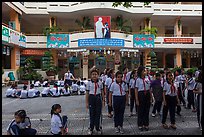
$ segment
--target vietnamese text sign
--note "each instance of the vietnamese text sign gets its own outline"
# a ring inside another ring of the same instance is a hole
[[[47,36],[47,48],[68,48],[69,46],[69,34],[51,34]]]
[[[112,33],[110,33],[111,25],[111,16],[94,16],[94,26],[95,34],[95,38],[110,38],[110,34]]]
[[[80,39],[78,40],[78,44],[79,48],[81,46],[113,46],[120,47],[124,47],[124,39],[97,39],[91,38],[89,39]]]
[[[33,55],[44,56],[44,54],[46,50],[36,50],[30,49],[26,49],[22,51],[21,54],[22,55]]]
[[[133,37],[133,45],[134,47],[143,48],[153,48],[154,46],[154,35],[150,34],[152,35],[138,34],[134,34]]]
[[[6,27],[2,25],[2,41],[9,42],[9,29]]]
[[[20,35],[19,44],[19,46],[24,47],[26,47],[26,36],[24,35]]]
[[[10,43],[12,43],[18,45],[19,45],[20,35],[19,33],[15,31],[10,29]]]
[[[164,38],[164,42],[167,43],[193,43],[193,39],[191,38]]]

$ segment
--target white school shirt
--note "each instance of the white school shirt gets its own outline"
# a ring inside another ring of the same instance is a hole
[[[28,92],[27,90],[21,90],[21,93],[20,98],[27,98]]]
[[[47,95],[49,93],[50,89],[50,87],[46,87],[42,90],[41,94],[46,94]]]
[[[53,88],[50,89],[50,90],[53,94],[53,96],[59,96],[60,94],[59,90],[57,93],[57,89],[53,87]]]
[[[15,119],[12,120],[10,124],[9,124],[7,128],[7,132],[12,133],[10,134],[15,135],[13,131],[12,132],[11,128],[13,125],[17,125],[19,128],[20,129],[24,129],[29,126],[31,125],[31,123],[29,117],[26,117],[24,122],[18,123],[16,123]]]
[[[165,84],[166,79],[162,77],[161,79],[161,83],[162,89],[164,86],[164,82]]]
[[[36,87],[40,86],[41,82],[40,84],[40,81],[36,81],[34,85]]]
[[[193,90],[196,83],[194,79],[195,78],[190,78],[188,81],[187,89],[189,90]]]
[[[72,91],[78,91],[78,85],[76,84],[72,84]]]
[[[48,81],[44,81],[43,84],[44,87],[47,82],[48,84]]]
[[[136,79],[132,78],[130,80],[129,87],[132,89],[136,88],[135,87],[137,77]]]
[[[64,86],[64,81],[62,79],[60,82],[61,87],[62,86]]]
[[[69,73],[65,73],[65,79],[66,79],[70,80],[73,75],[71,72]]]
[[[36,89],[32,88],[34,89],[29,89],[28,92],[28,97],[35,97],[36,93]]]
[[[111,92],[113,96],[123,96],[127,94],[125,93],[128,92],[128,87],[126,83],[124,82],[123,81],[121,85],[121,89],[120,90],[120,86],[118,83],[117,84],[115,80],[111,85],[110,89],[110,93]],[[121,94],[122,92],[122,95]]]
[[[151,83],[153,80],[153,78],[149,73],[146,77],[148,78]]]
[[[86,90],[86,89],[85,85],[80,85],[79,90],[83,92],[87,91]]]
[[[166,82],[164,84],[163,90],[165,93],[165,95],[174,96],[176,96],[178,91],[178,83],[177,85],[174,81],[173,85],[175,86],[175,92],[174,89],[172,94],[171,91],[171,85]]]
[[[143,79],[138,77],[136,81],[135,87],[138,88],[138,92],[144,91],[144,88]],[[145,88],[147,90],[145,91],[150,90],[150,83],[151,83],[147,76],[146,75],[144,80],[145,84]]]
[[[102,82],[98,81],[97,83],[96,81],[96,85],[94,82],[90,81],[89,80],[86,87],[86,91],[90,94],[94,95],[95,93],[95,84],[97,88],[96,89],[96,95],[101,94],[102,89],[103,91],[103,86]]]
[[[109,91],[111,84],[116,80],[111,78],[112,77],[108,77],[105,82],[105,85],[108,89]]]
[[[16,89],[10,88],[9,87],[6,91],[6,96],[10,96],[10,95],[14,97],[16,92]]]
[[[69,88],[67,88],[67,92],[65,88],[62,88],[63,94],[66,95],[70,94],[70,92]]]
[[[54,134],[58,134],[61,130],[59,129],[63,127],[62,122],[59,116],[55,114],[53,114],[51,120],[51,132]]]
[[[128,83],[129,83],[131,73],[133,72],[131,71],[129,71],[126,75],[125,82]]]
[[[105,82],[108,77],[107,75],[103,75],[102,80],[103,83],[105,83]]]

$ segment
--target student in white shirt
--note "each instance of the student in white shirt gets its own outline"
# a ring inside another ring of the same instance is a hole
[[[38,80],[39,81],[35,81],[34,86],[36,87],[40,87],[41,85],[40,81]]]
[[[175,116],[176,106],[181,104],[179,104],[178,91],[178,87],[176,83],[174,83],[174,79],[172,74],[171,72],[167,72],[166,77],[167,77],[167,81],[164,83],[163,92],[164,90],[163,95],[163,104],[164,102],[162,117],[162,125],[165,129],[169,128],[169,127],[166,123],[166,120],[168,112],[169,110],[171,124],[170,126],[171,128],[176,129],[175,120]]]
[[[78,88],[77,81],[75,79],[72,85],[72,94],[78,94]]]
[[[20,110],[16,111],[14,115],[15,119],[13,119],[11,123],[9,125],[7,129],[7,135],[36,135],[37,131],[35,129],[31,128],[31,123],[29,117],[27,117],[26,112],[25,110]]]
[[[110,69],[108,73],[108,78],[106,78],[105,85],[106,89],[105,87],[104,91],[106,94],[106,104],[107,102],[108,108],[108,117],[111,118],[112,118],[113,114],[111,113],[113,113],[113,109],[111,105],[110,107],[108,104],[109,104],[109,99],[110,87],[111,85],[114,81],[114,69]]]
[[[60,95],[60,90],[59,92],[58,87],[56,83],[55,83],[53,88],[50,89],[51,96],[54,97],[59,97]]]
[[[22,89],[21,92],[20,99],[24,99],[28,97],[28,95],[27,86],[25,84],[23,87],[23,91]]]
[[[150,89],[150,83],[151,83],[149,79],[146,75],[146,71],[144,67],[142,66],[141,65],[138,69],[137,74],[138,77],[136,81],[135,88],[135,92],[136,102],[138,109],[138,126],[139,130],[144,131],[142,130],[148,131],[149,129],[149,117],[150,105],[152,101],[152,93]]]
[[[67,126],[67,116],[65,116],[61,117],[60,115],[61,111],[61,108],[60,104],[54,104],[51,109],[51,133],[54,135],[65,135],[68,129]]]
[[[97,132],[97,134],[101,134],[101,131],[99,127],[100,125],[100,119],[102,111],[102,103],[104,107],[105,100],[104,99],[103,86],[102,82],[100,82],[98,77],[99,75],[99,74],[98,70],[94,68],[95,69],[91,69],[91,81],[88,82],[86,88],[86,107],[87,111],[89,109],[90,124],[89,127],[88,134],[91,135],[92,135],[95,126],[95,128]]]
[[[28,91],[28,98],[40,97],[38,96],[40,96],[40,92],[36,89],[34,88],[34,84],[32,84],[31,83],[30,88]]]
[[[61,89],[61,91],[62,95],[66,96],[70,96],[70,90],[68,84],[66,84],[65,83],[64,88]]]
[[[43,85],[44,88],[45,86],[45,84],[48,83],[48,79],[45,79],[42,85]]]
[[[86,88],[85,83],[83,82],[81,82],[79,88],[80,95],[81,95],[85,94]]]
[[[16,85],[14,84],[12,84],[11,87],[6,90],[6,97],[16,97],[16,93],[17,93],[16,89]]]
[[[72,83],[71,79],[75,79],[73,75],[70,71],[69,69],[66,74],[65,72],[64,78],[64,82],[65,80],[64,84],[68,84],[70,87],[72,84]]]
[[[120,132],[122,134],[124,133],[123,126],[124,114],[125,110],[125,106],[126,106],[128,102],[127,103],[128,93],[128,88],[127,84],[123,81],[122,80],[122,72],[118,71],[115,75],[116,80],[111,84],[109,98],[109,106],[113,106],[114,116],[114,120],[115,132],[118,133]]]
[[[50,96],[50,89],[49,85],[50,87],[49,83],[46,83],[44,86],[44,87],[41,93],[42,97],[46,97]]]

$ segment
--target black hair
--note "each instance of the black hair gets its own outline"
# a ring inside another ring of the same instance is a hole
[[[177,71],[179,74],[180,76],[181,72],[181,69],[179,69],[181,68],[177,69]]]
[[[54,104],[51,108],[51,118],[54,113],[55,115],[55,111],[60,108],[61,108],[61,105],[59,104]]]
[[[198,70],[202,70],[202,65],[198,67]]]
[[[124,67],[123,70],[124,71],[128,68],[126,67]]]
[[[155,75],[156,77],[160,77],[161,75],[161,74],[157,72]]]
[[[27,85],[24,85],[23,88],[23,90],[26,90],[27,89]]]
[[[193,72],[189,71],[187,71],[187,76],[188,74],[191,78],[193,76]]]
[[[164,71],[168,71],[169,69],[170,68],[166,67],[165,66]]]
[[[130,79],[134,78],[134,76],[136,72],[136,70],[133,70],[130,75]]]
[[[95,69],[92,69],[90,73],[93,74],[91,73],[96,72],[98,75],[99,73],[98,69],[94,68]]]
[[[201,71],[198,76],[197,81],[197,82],[202,83],[202,71]]]
[[[32,84],[31,83],[30,88],[34,88],[34,84]]]
[[[117,79],[118,74],[119,75],[123,75],[124,74],[120,71],[117,71],[115,75]]]
[[[45,88],[46,86],[47,88],[49,83],[46,83],[45,86]]]
[[[164,74],[164,70],[160,70],[159,72],[160,74]]]
[[[146,69],[142,66],[140,66],[137,71],[137,76],[141,78],[142,76],[142,71]]]
[[[14,116],[18,116],[23,119],[25,119],[27,115],[26,116],[26,111],[24,110],[19,110],[15,112],[14,115]]]
[[[114,71],[114,69],[110,69],[108,72],[108,77],[112,77],[111,76]]]
[[[171,74],[172,76],[172,72],[168,71],[166,74],[166,79],[167,83],[171,83],[170,82],[168,78],[168,75]],[[173,80],[172,81],[173,83]]]
[[[11,87],[13,89],[15,89],[17,85],[16,84],[12,84]]]

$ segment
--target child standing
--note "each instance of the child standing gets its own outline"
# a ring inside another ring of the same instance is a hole
[[[31,123],[29,117],[27,117],[26,112],[25,110],[20,110],[16,111],[14,115],[15,119],[13,119],[11,123],[9,125],[7,129],[7,135],[34,135],[38,132],[36,130],[31,128]]]
[[[135,104],[135,110],[137,115],[137,107],[135,97],[135,87],[137,76],[136,70],[133,70],[131,73],[130,77],[129,88],[130,102],[130,113],[129,117],[133,116],[133,110]]]
[[[149,130],[149,117],[150,105],[152,101],[152,94],[150,90],[150,81],[148,77],[149,76],[146,76],[145,68],[142,66],[141,65],[138,69],[137,74],[138,77],[136,81],[135,88],[135,92],[136,102],[138,109],[138,126],[139,130],[143,131],[143,129],[147,131]]]
[[[166,77],[167,77],[167,81],[164,83],[163,92],[163,102],[164,102],[162,118],[162,125],[165,129],[169,128],[169,127],[166,123],[166,120],[168,112],[169,110],[171,124],[170,126],[171,128],[176,129],[175,120],[175,114],[176,106],[179,105],[179,100],[177,92],[178,92],[178,88],[176,84],[175,82],[174,84],[174,79],[172,74],[171,72],[167,72]]]
[[[86,108],[89,109],[90,122],[90,126],[89,129],[88,134],[91,135],[93,134],[94,126],[98,134],[101,134],[101,131],[99,127],[100,123],[100,120],[102,108],[102,100],[104,106],[104,99],[103,86],[101,81],[100,83],[98,76],[99,78],[99,73],[97,69],[92,69],[91,72],[91,81],[88,82],[86,88]]]
[[[122,76],[123,78],[122,72],[118,71],[116,74],[116,81],[115,81],[111,84],[109,96],[109,106],[111,106],[113,105],[114,116],[114,120],[115,132],[118,133],[120,132],[122,135],[124,132],[123,127],[123,123],[125,107],[128,103],[128,88],[127,84],[123,81],[122,80]],[[112,101],[113,99],[113,103]]]
[[[67,116],[65,116],[61,117],[59,113],[61,113],[61,105],[59,104],[54,104],[51,109],[51,133],[54,135],[65,135],[68,129],[67,126]]]

